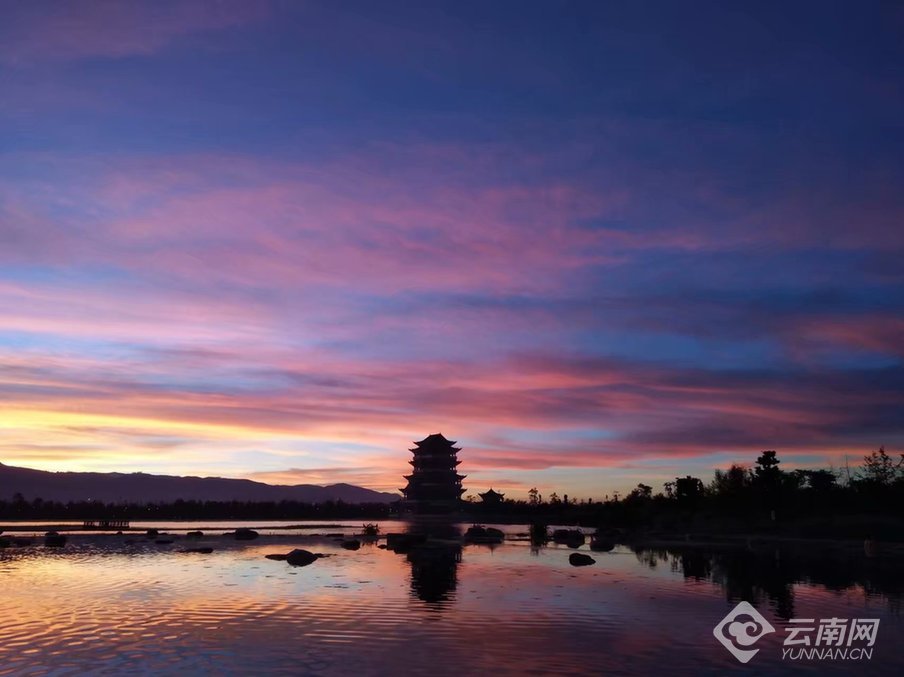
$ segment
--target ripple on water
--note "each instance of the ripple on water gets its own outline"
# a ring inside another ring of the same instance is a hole
[[[263,559],[264,554],[285,551],[295,545],[283,541],[245,545],[223,542],[212,555],[196,556],[144,544],[115,549],[98,543],[78,544],[53,553],[36,546],[0,554],[0,674],[121,674],[129,672],[176,674],[211,672],[219,674],[383,674],[393,672],[442,674],[583,674],[647,672],[667,664],[672,672],[720,672],[730,667],[710,631],[728,609],[725,589],[710,580],[685,579],[679,568],[642,561],[623,548],[595,556],[598,564],[578,570],[568,566],[568,548],[549,548],[534,554],[525,542],[494,548],[465,547],[461,563],[419,570],[403,557],[368,545],[353,553],[329,544],[306,547],[333,555],[302,569]],[[827,611],[848,606],[857,591],[838,599],[817,586],[801,585],[800,598],[808,604],[824,604]],[[888,633],[901,632],[900,620],[889,615]]]

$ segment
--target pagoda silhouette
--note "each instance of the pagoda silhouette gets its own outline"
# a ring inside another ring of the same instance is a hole
[[[457,453],[461,449],[454,446],[456,443],[445,438],[440,432],[415,443],[415,448],[409,449],[414,455],[409,462],[413,467],[412,474],[404,476],[409,484],[401,490],[405,498],[405,509],[411,512],[426,514],[452,513],[460,507],[461,495],[465,492],[460,482],[466,477],[457,473],[457,466],[461,463],[457,458]]]
[[[504,499],[504,493],[496,492],[492,487],[486,492],[477,494],[482,499],[482,504],[487,505],[497,506],[501,505]]]

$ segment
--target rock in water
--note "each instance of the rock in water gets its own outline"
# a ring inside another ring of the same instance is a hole
[[[61,547],[65,546],[67,539],[66,535],[62,535],[55,531],[50,531],[45,533],[45,539],[44,543],[45,547]]]
[[[288,556],[287,554],[266,554],[265,558],[276,561],[286,561]]]
[[[186,538],[191,539],[197,540],[203,538],[203,532],[198,530],[193,531],[188,531],[186,534]]]
[[[235,530],[234,536],[236,540],[253,540],[259,537],[259,533],[251,529],[245,528],[240,528]]]
[[[293,566],[306,566],[312,563],[322,556],[303,549],[295,549],[286,555],[286,561]]]
[[[592,537],[590,545],[591,550],[599,552],[608,552],[614,549],[615,545],[614,542],[604,538],[598,537]]]
[[[495,544],[502,543],[504,539],[504,534],[501,530],[490,527],[486,527],[479,525],[474,525],[467,530],[464,537],[467,542],[474,543]]]
[[[595,564],[595,560],[591,557],[582,553],[572,553],[569,557],[569,561],[572,566],[585,566]]]
[[[361,545],[360,541],[356,539],[349,539],[351,540],[346,540],[341,543],[341,547],[348,550],[358,550]]]

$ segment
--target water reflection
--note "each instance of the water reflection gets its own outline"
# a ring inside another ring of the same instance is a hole
[[[382,523],[381,532],[413,537],[405,552],[393,552],[382,538],[349,552],[335,538],[273,533],[248,543],[214,533],[199,540],[214,549],[212,554],[183,553],[182,535],[173,546],[111,535],[74,535],[64,548],[45,548],[38,538],[31,546],[0,548],[0,674],[139,674],[424,674],[455,677],[465,674],[657,674],[731,674],[739,664],[712,636],[712,629],[741,596],[754,602],[777,628],[783,616],[881,618],[881,628],[872,670],[904,675],[904,655],[897,651],[904,634],[904,619],[889,606],[900,604],[899,559],[867,561],[861,552],[832,552],[825,549],[693,547],[615,549],[593,555],[597,564],[577,569],[568,564],[574,549],[552,543],[533,554],[524,527],[512,527],[503,545],[457,545],[466,525]],[[782,631],[764,639],[755,669],[766,674],[796,674],[800,671],[781,660]],[[330,555],[302,569],[266,559],[266,554],[290,552],[295,547]],[[818,665],[820,674],[843,674],[850,664]],[[361,527],[349,524],[347,536]]]
[[[802,584],[809,586],[821,586],[836,593],[859,588],[865,595],[885,597],[892,612],[899,613],[904,589],[901,574],[902,559],[894,557],[871,559],[863,557],[862,552],[841,548],[816,548],[806,545],[773,545],[748,547],[710,549],[697,546],[674,546],[657,548],[632,545],[638,560],[652,569],[663,563],[687,579],[711,581],[720,585],[729,601],[747,600],[755,604],[768,602],[777,617],[786,621],[795,616],[795,586]]]
[[[422,601],[432,604],[439,604],[453,599],[457,584],[457,571],[458,565],[461,561],[461,547],[450,547],[429,552],[424,549],[407,553],[407,559],[411,566],[411,589],[413,594]]]
[[[434,519],[427,520],[416,520],[408,523],[402,533],[411,538],[396,547],[396,552],[404,554],[410,566],[410,587],[412,595],[422,601],[440,608],[446,603],[454,600],[458,582],[457,571],[462,555],[460,541],[462,534],[462,527],[458,523]]]

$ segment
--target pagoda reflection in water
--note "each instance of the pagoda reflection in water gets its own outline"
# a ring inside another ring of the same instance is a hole
[[[417,548],[408,553],[406,557],[411,567],[411,589],[413,594],[422,601],[430,603],[438,603],[447,601],[453,598],[457,585],[457,570],[462,555],[460,546],[444,545],[446,546],[423,547]]]

